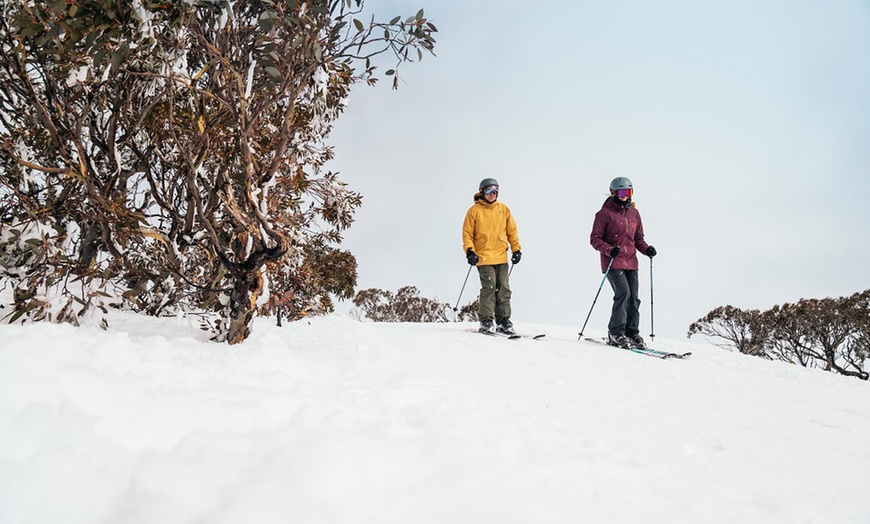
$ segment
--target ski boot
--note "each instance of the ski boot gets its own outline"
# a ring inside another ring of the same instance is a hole
[[[508,335],[515,335],[516,332],[510,319],[506,318],[500,321],[497,330],[500,333]]]

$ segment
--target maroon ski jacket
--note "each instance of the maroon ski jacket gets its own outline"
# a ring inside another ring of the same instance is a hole
[[[616,204],[613,198],[608,198],[600,210],[596,213],[590,237],[590,244],[600,253],[602,272],[606,272],[610,259],[610,253],[613,247],[617,245],[622,249],[613,262],[611,269],[632,270],[638,270],[637,250],[645,254],[649,246],[644,239],[643,228],[640,215],[632,202],[628,208]]]

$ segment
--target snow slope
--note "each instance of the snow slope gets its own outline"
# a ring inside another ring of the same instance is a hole
[[[470,324],[371,324],[336,315],[277,326],[259,319],[250,340],[237,347],[208,343],[192,321],[115,315],[108,331],[51,324],[0,327],[0,523],[580,523],[869,523],[870,503],[865,484],[870,465],[868,384],[853,379],[730,353],[703,342],[656,340],[657,348],[694,352],[688,360],[661,360],[577,340],[576,328],[518,324],[520,331],[549,333],[545,341],[495,339],[464,331]]]

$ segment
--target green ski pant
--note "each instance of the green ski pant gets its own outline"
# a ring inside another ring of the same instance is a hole
[[[496,265],[485,265],[477,267],[479,274],[481,285],[478,314],[481,321],[495,317],[497,325],[503,320],[511,317],[511,290],[509,284],[509,272],[508,263]]]

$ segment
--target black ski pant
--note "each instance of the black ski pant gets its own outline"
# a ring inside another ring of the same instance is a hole
[[[618,335],[632,336],[639,333],[639,324],[640,316],[639,312],[640,300],[638,294],[639,283],[637,270],[615,270],[611,269],[607,277],[614,292],[612,311],[608,327],[609,332]]]
[[[478,314],[481,321],[495,317],[496,324],[501,324],[502,320],[509,319],[511,313],[511,290],[509,284],[509,273],[508,264],[477,266],[481,285]]]

